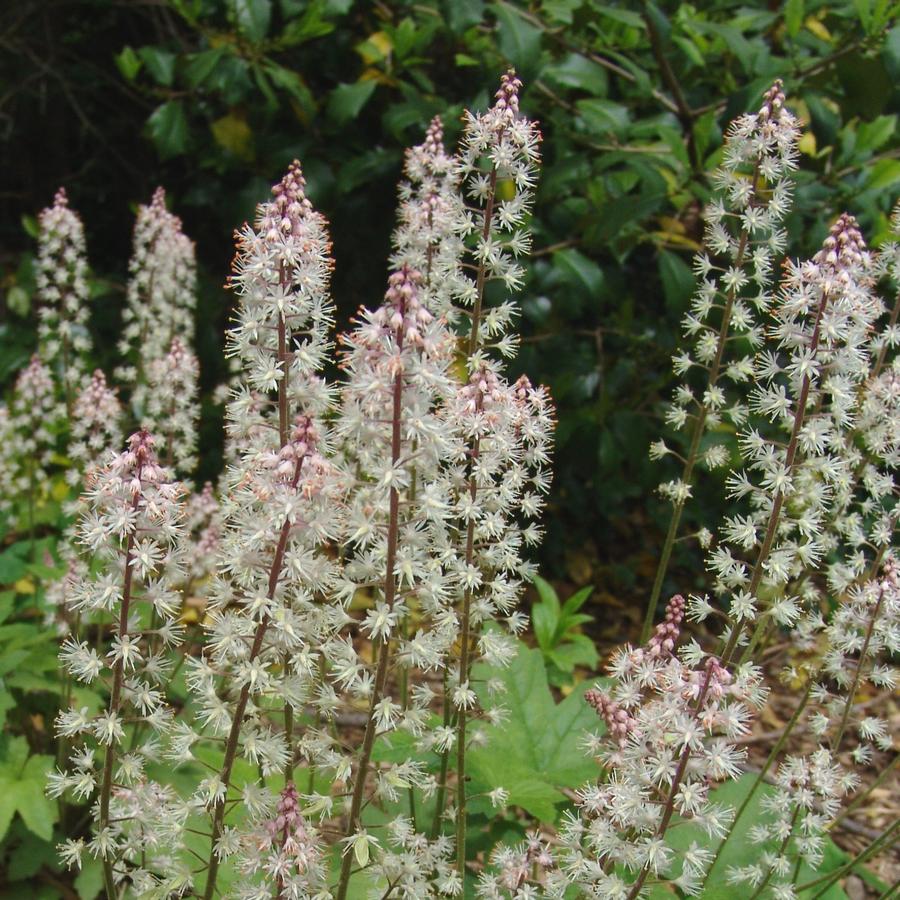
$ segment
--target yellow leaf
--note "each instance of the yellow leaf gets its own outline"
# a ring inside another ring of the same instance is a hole
[[[389,35],[383,31],[372,33],[367,39],[356,46],[356,51],[362,58],[365,63],[370,64],[382,61],[393,51],[393,44]]]
[[[210,127],[215,140],[221,146],[242,160],[250,160],[254,157],[253,134],[242,113],[233,111],[212,123]]]
[[[58,481],[54,482],[51,492],[52,498],[57,501],[62,501],[68,498],[70,494],[70,486],[61,480]]]
[[[27,576],[15,582],[14,586],[14,590],[19,593],[26,594],[34,594],[36,589],[34,581],[31,576]]]
[[[798,143],[798,148],[800,152],[812,157],[816,156],[817,148],[815,134],[811,131],[805,131],[802,135]]]
[[[823,23],[819,19],[809,16],[805,21],[805,27],[814,35],[824,41],[831,43],[832,37],[829,31]]]
[[[514,181],[511,179],[500,179],[497,183],[495,191],[497,197],[502,201],[509,201],[515,198],[516,194],[516,189]]]

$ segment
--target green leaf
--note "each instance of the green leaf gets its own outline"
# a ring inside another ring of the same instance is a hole
[[[544,653],[548,653],[553,648],[558,622],[557,618],[550,606],[542,603],[533,605],[531,613],[532,626],[538,643]]]
[[[695,287],[695,280],[694,275],[690,267],[680,255],[667,250],[659,250],[659,272],[667,307],[672,313],[680,313],[686,309],[689,303]]]
[[[622,105],[606,99],[595,98],[576,101],[576,107],[582,120],[589,131],[601,135],[615,134],[620,136],[626,130],[629,120],[627,108]]]
[[[86,854],[83,862],[81,871],[73,884],[81,900],[94,900],[100,893],[103,887],[103,870],[101,862]]]
[[[594,668],[599,659],[599,655],[592,641],[586,635],[574,634],[567,640],[558,644],[546,657],[563,672],[570,673],[578,666]]]
[[[0,840],[6,832],[13,815],[18,812],[27,828],[41,839],[48,840],[52,839],[53,825],[57,818],[57,806],[45,794],[44,790],[47,774],[54,763],[53,757],[43,755],[28,756],[28,745],[23,737],[15,737],[7,740],[0,754]]]
[[[493,3],[492,10],[497,19],[498,30],[496,34],[498,47],[505,58],[519,71],[526,74],[533,72],[540,54],[542,33],[538,28],[531,24],[513,7],[504,3]]]
[[[900,161],[891,159],[882,159],[872,166],[866,185],[866,190],[882,190],[891,187],[900,181]]]
[[[184,153],[187,149],[188,137],[188,127],[184,109],[180,100],[172,100],[161,105],[152,113],[148,120],[148,127],[150,135],[162,159],[167,159]]]
[[[784,13],[786,30],[790,37],[795,38],[799,33],[803,23],[804,15],[804,0],[787,0]]]
[[[594,589],[593,585],[588,585],[570,596],[564,603],[562,607],[562,611],[565,616],[569,616],[575,613],[581,608],[591,595]],[[594,617],[588,617],[589,620]]]
[[[557,85],[578,89],[593,95],[604,95],[608,87],[608,78],[604,69],[581,54],[570,53],[561,63],[551,66],[544,70],[543,77],[548,81]]]
[[[223,57],[226,51],[224,47],[216,47],[190,56],[184,72],[188,82],[193,87],[197,87],[204,83],[211,75],[219,62]]]
[[[17,581],[25,575],[27,570],[27,560],[29,553],[29,546],[27,542],[20,542],[13,545],[0,554],[0,584],[11,584]]]
[[[268,31],[271,17],[271,0],[233,0],[235,21],[239,30],[252,42],[257,43],[263,40]]]
[[[142,65],[141,59],[131,46],[126,46],[114,57],[116,65],[123,77],[128,81],[133,81],[136,77]]]
[[[174,79],[175,61],[175,54],[154,46],[149,45],[139,49],[138,54],[145,65],[147,70],[158,84],[171,87]]]
[[[335,27],[334,23],[323,18],[326,9],[321,0],[314,0],[307,8],[303,15],[290,21],[286,26],[278,38],[277,43],[280,48],[293,47],[314,39],[331,33]]]
[[[630,27],[641,29],[645,27],[644,22],[639,13],[622,8],[605,5],[599,5],[594,7],[601,17],[605,17]]]
[[[371,97],[376,87],[376,83],[373,79],[349,84],[342,84],[333,89],[328,100],[327,110],[329,118],[337,124],[342,125],[356,117]]]
[[[284,90],[295,100],[306,117],[310,117],[315,113],[316,105],[314,97],[300,74],[294,71],[274,63],[267,63],[265,70],[276,86]]]
[[[553,254],[553,266],[560,273],[567,283],[576,286],[591,297],[596,299],[602,294],[605,281],[602,269],[594,262],[575,248],[567,248]]]
[[[541,4],[541,9],[543,13],[548,19],[568,25],[572,25],[574,12],[582,5],[583,0],[544,0]]]
[[[249,160],[254,157],[253,134],[245,118],[239,112],[232,112],[210,124],[210,128],[216,142],[222,147],[240,159]]]
[[[882,115],[869,122],[860,122],[857,131],[856,149],[860,151],[876,151],[888,142],[895,134],[897,123],[897,115]]]
[[[579,737],[584,731],[598,728],[598,717],[582,698],[587,685],[580,686],[560,704],[555,703],[548,684],[546,671],[540,650],[521,646],[515,661],[499,675],[505,685],[504,704],[509,713],[508,720],[501,725],[488,727],[486,744],[469,752],[469,770],[479,789],[488,791],[501,786],[510,792],[510,802],[544,821],[553,821],[556,817],[556,805],[564,802],[563,787],[577,787],[597,774],[595,763],[578,749]],[[496,671],[477,666],[475,676],[481,685],[487,674],[496,675]]]

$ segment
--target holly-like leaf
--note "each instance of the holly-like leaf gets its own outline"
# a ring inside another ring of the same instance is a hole
[[[160,105],[151,115],[148,120],[148,129],[160,155],[164,160],[184,153],[187,147],[188,135],[188,128],[187,121],[181,101],[173,100]]]
[[[347,122],[356,117],[372,95],[377,83],[371,79],[350,84],[340,84],[330,94],[327,107],[329,118],[339,125]]]
[[[561,703],[556,704],[550,691],[541,651],[521,646],[515,661],[499,675],[507,688],[502,701],[509,717],[502,725],[487,728],[487,744],[471,751],[468,756],[470,774],[477,790],[488,791],[500,786],[509,791],[511,804],[519,806],[543,821],[553,821],[557,816],[557,806],[565,801],[562,788],[576,788],[597,774],[596,764],[579,748],[579,739],[584,731],[600,727],[597,716],[583,700],[583,692],[589,685],[581,685]],[[475,676],[480,683],[495,671],[475,669]]]
[[[240,31],[252,42],[260,42],[266,35],[270,24],[272,8],[271,0],[234,0],[234,10],[236,23]]]

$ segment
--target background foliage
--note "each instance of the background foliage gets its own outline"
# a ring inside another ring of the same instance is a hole
[[[233,247],[231,235],[294,156],[302,159],[313,201],[332,220],[341,328],[358,305],[380,298],[403,149],[420,139],[429,117],[440,112],[453,142],[464,105],[483,109],[500,70],[512,63],[526,82],[523,106],[543,126],[545,163],[535,213],[536,249],[524,295],[524,344],[516,366],[549,385],[559,407],[558,453],[543,570],[557,580],[598,584],[600,598],[644,596],[652,579],[665,510],[648,496],[666,473],[647,461],[646,448],[663,430],[659,413],[671,386],[669,359],[694,284],[689,261],[702,232],[701,212],[728,119],[753,106],[774,77],[784,78],[790,102],[807,127],[796,208],[788,223],[794,254],[811,252],[835,214],[849,207],[875,245],[887,235],[887,213],[900,188],[898,4],[887,0],[811,0],[638,4],[590,0],[363,2],[348,0],[53,0],[18,0],[0,20],[0,379],[5,387],[35,347],[33,218],[62,183],[87,224],[99,363],[111,370],[121,318],[132,212],[161,182],[197,245],[201,271],[198,341],[205,395],[200,480],[218,473],[222,423],[209,395],[224,376],[221,348],[231,300],[222,287]],[[49,729],[60,695],[54,635],[41,625],[42,584],[54,563],[51,534],[67,489],[51,485],[34,544],[0,528],[0,724],[8,726],[0,745],[0,866],[11,897],[33,878],[37,897],[74,896],[59,879],[50,840],[59,813],[40,788],[55,751]],[[584,593],[564,602],[545,584],[535,621],[539,647],[520,658],[523,717],[554,702],[546,682],[558,683],[595,652],[579,632]],[[509,758],[524,773],[515,802],[542,815],[562,800],[556,785],[584,760],[560,734],[546,733],[537,744],[525,718],[509,734]],[[570,731],[585,712],[577,691],[554,721]],[[486,754],[474,763],[474,778],[490,787],[492,759]],[[91,897],[98,873],[86,870],[75,887]],[[692,513],[715,521],[702,495]]]

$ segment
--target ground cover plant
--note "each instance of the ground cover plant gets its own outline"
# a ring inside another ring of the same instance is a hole
[[[588,635],[590,587],[562,601],[534,565],[552,482],[555,408],[549,391],[509,369],[520,348],[518,295],[526,283],[543,139],[511,68],[486,104],[465,112],[459,142],[447,142],[439,115],[405,154],[384,299],[363,304],[345,328],[336,324],[330,225],[311,200],[301,162],[294,160],[238,231],[229,283],[234,303],[216,400],[225,408],[224,469],[217,482],[200,483],[199,366],[195,353],[196,249],[160,187],[137,211],[117,365],[94,367],[85,226],[63,188],[37,219],[38,344],[0,409],[0,483],[9,536],[1,571],[2,712],[13,720],[2,738],[0,818],[10,881],[50,896],[257,898],[435,896],[653,898],[666,896],[845,897],[858,888],[888,898],[899,888],[872,869],[896,847],[900,817],[872,832],[855,819],[896,774],[895,723],[883,710],[896,688],[900,575],[894,547],[900,330],[900,206],[890,222],[894,238],[872,250],[852,210],[818,221],[821,244],[805,258],[790,255],[785,227],[795,201],[804,129],[779,79],[727,125],[692,267],[695,284],[672,365],[678,384],[650,450],[671,515],[643,612],[643,632],[600,658]],[[780,725],[760,766],[748,759],[747,740],[769,712],[779,679],[796,691],[789,720]],[[664,594],[676,541],[692,544],[705,562],[682,593]],[[722,470],[722,516],[693,525],[701,474]],[[837,826],[853,823],[866,841],[849,852],[834,842]],[[521,599],[531,583],[540,595],[530,620]],[[20,716],[20,700],[35,695],[37,714]]]

